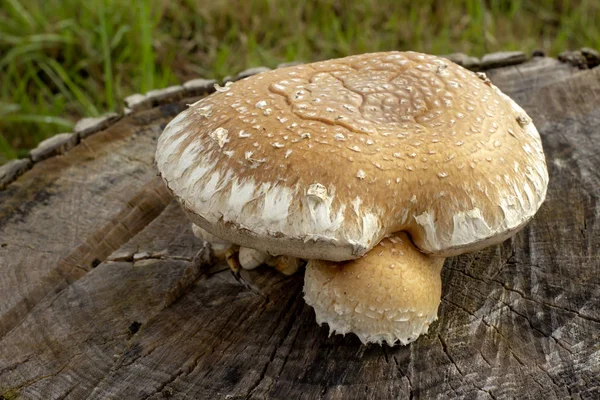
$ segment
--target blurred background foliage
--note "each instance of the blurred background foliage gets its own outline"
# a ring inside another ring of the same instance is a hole
[[[51,134],[71,131],[74,121],[83,116],[96,116],[105,112],[122,109],[122,99],[130,94],[163,87],[197,77],[221,78],[253,66],[264,65],[272,67],[281,62],[318,60],[365,52],[408,49],[437,54],[460,52],[478,56],[491,51],[541,49],[552,55],[564,50],[582,47],[600,48],[600,0],[584,0],[369,0],[354,1],[344,0],[132,0],[0,0],[0,164],[8,159],[26,156],[29,149]]]

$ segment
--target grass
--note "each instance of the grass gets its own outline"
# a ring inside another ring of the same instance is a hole
[[[409,49],[437,54],[461,51],[473,55],[500,50],[524,50],[542,49],[551,54],[584,46],[600,49],[600,3],[596,0],[425,0],[420,2],[404,0],[295,0],[137,0],[131,3],[118,0],[1,0],[0,5],[0,164],[9,159],[23,156],[40,141],[53,134],[72,130],[74,121],[83,116],[95,116],[107,111],[120,109],[123,98],[131,93],[144,92],[201,76],[221,78],[252,66],[265,65],[272,67],[281,62],[298,60],[309,61],[374,51]]]

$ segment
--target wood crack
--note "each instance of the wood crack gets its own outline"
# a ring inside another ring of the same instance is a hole
[[[552,333],[547,334],[539,329],[533,325],[532,321],[525,315],[519,312],[512,307],[512,305],[502,300],[500,300],[511,312],[522,318],[526,320],[531,329],[539,333],[544,337],[552,339],[558,345],[572,355],[574,354],[573,351],[568,348],[560,341],[552,335]]]
[[[437,337],[439,341],[442,346],[442,349],[444,353],[449,360],[460,375],[461,375],[464,379],[465,375],[454,360],[450,354],[449,354],[447,345],[440,334],[438,334]]]
[[[525,300],[567,312],[572,313],[581,318],[587,320],[598,323],[600,323],[600,319],[597,319],[593,317],[582,314],[578,311],[566,308],[544,301],[540,299],[536,299],[529,297],[523,292],[517,289],[509,287],[505,282],[502,282],[496,279],[486,280],[482,278],[475,277],[467,272],[457,269],[444,266],[449,270],[454,271],[459,273],[474,280],[479,281],[488,285],[493,284],[498,285],[501,289],[512,292],[517,294]],[[537,268],[541,268],[534,264],[532,267]]]
[[[10,388],[5,391],[14,391],[18,392],[22,391],[22,389],[26,387],[30,387],[35,384],[44,380],[50,378],[57,376],[63,372],[76,358],[84,354],[84,352],[78,352],[71,356],[67,362],[56,371],[52,373],[37,377],[33,379],[27,381],[14,388]],[[1,397],[1,392],[0,395]]]
[[[458,365],[448,351],[448,347],[440,334],[438,334],[437,337],[442,346],[443,352],[458,372],[465,381],[475,388],[475,389],[487,394],[491,399],[496,400],[496,398],[491,392],[480,387],[474,383],[471,379],[467,378],[463,372],[458,366]]]
[[[463,311],[480,321],[487,327],[492,329],[506,343],[508,349],[515,360],[522,366],[526,366],[526,364],[521,360],[519,356],[517,356],[514,350],[511,346],[511,340],[503,335],[501,331],[494,325],[486,321],[484,317],[479,317],[475,315],[468,310],[458,304],[451,301],[446,298],[443,298],[442,301],[453,306],[458,308]]]
[[[414,388],[412,381],[410,377],[410,371],[405,372],[401,369],[398,361],[395,355],[393,355],[392,358],[393,359],[396,366],[396,368],[402,375],[404,377],[407,379],[409,390],[408,397],[409,395],[409,400],[412,400],[414,396],[413,388]],[[386,352],[385,347],[383,347],[384,351],[385,352]]]
[[[504,283],[494,280],[499,285],[506,290],[517,294],[525,300],[557,309],[570,313],[574,314],[578,317],[582,319],[597,323],[600,323],[600,319],[596,319],[596,318],[581,314],[581,313],[575,310],[570,309],[566,308],[538,299],[531,298],[525,295],[525,293],[517,289],[508,287],[508,285]]]
[[[209,244],[205,242],[193,260],[186,268],[179,279],[176,281],[174,286],[167,290],[164,296],[164,302],[162,307],[159,312],[169,307],[183,296],[198,280],[207,275],[207,271],[215,262],[211,249]]]
[[[215,347],[217,347],[231,336],[231,331],[229,327],[224,325],[214,336],[220,339],[218,343],[194,356],[191,362],[185,362],[178,368],[177,372],[171,375],[164,382],[160,382],[156,389],[151,393],[147,395],[144,399],[148,399],[162,392],[167,386],[176,381],[180,377],[191,374],[197,367],[200,359],[207,354],[214,351]],[[127,363],[118,363],[101,381],[97,383],[94,389],[90,394],[90,397],[94,392],[99,387],[122,368],[137,363],[140,359],[147,358],[156,350],[162,346],[156,345],[147,352],[129,360]],[[154,319],[159,317],[165,308],[162,308],[146,320],[142,325],[148,325]],[[199,326],[195,331],[190,334],[190,337],[194,337],[203,327]],[[216,318],[205,323],[208,325],[212,323]],[[229,335],[222,335],[223,332],[230,332]],[[223,352],[232,344],[230,343]],[[208,370],[205,375],[209,373],[210,369]]]
[[[277,374],[277,378],[280,378],[279,377],[283,371],[292,352],[298,336],[296,332],[293,338],[289,350],[285,353],[282,365]],[[264,392],[269,393],[273,385],[276,381],[276,379],[273,379],[271,383],[269,385]],[[261,384],[259,382],[259,384],[257,387]],[[295,319],[294,317],[294,321],[295,323]]]
[[[161,214],[171,200],[171,197],[158,178],[153,180],[130,201],[127,206],[110,221],[87,238],[87,240],[62,259],[52,271],[49,278],[55,284],[33,289],[27,300],[27,306],[25,312],[19,309],[24,306],[20,303],[5,313],[5,320],[16,320],[12,325],[0,326],[0,338],[4,337],[21,324],[32,310],[50,294],[54,297],[58,296],[72,284],[90,271],[94,262],[101,263],[114,251],[114,243],[119,247],[140,231],[148,224]],[[121,225],[124,221],[130,221],[132,225],[125,237],[117,227]]]
[[[245,398],[249,399],[257,388],[260,386],[261,382],[265,379],[268,368],[274,360],[278,350],[282,345],[289,334],[297,318],[297,311],[298,303],[296,303],[296,295],[294,295],[289,297],[288,301],[286,304],[285,309],[291,310],[291,316],[284,326],[280,339],[274,347],[271,353],[268,361],[263,368],[258,379],[255,384],[250,387]],[[284,363],[279,373],[282,371],[290,352],[292,351],[293,347],[290,347],[284,358]],[[297,305],[294,307],[294,302]],[[284,315],[284,318],[288,315]],[[274,381],[278,378],[277,376]]]

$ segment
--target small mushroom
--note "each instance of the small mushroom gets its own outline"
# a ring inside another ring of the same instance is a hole
[[[267,261],[267,265],[273,267],[285,275],[292,275],[297,272],[304,262],[300,259],[295,257],[281,255],[279,256],[273,257]]]
[[[430,324],[437,319],[437,312],[441,299],[441,270],[445,259],[425,255],[416,248],[405,233],[392,236],[381,241],[379,246],[360,259],[337,263],[317,260],[309,261],[305,276],[304,296],[307,304],[313,307],[319,324],[328,323],[331,331],[343,334],[353,332],[365,343],[408,344],[427,331]]]
[[[443,257],[474,251],[506,240],[531,220],[546,197],[548,175],[540,135],[523,109],[487,79],[439,57],[412,52],[390,52],[359,55],[269,71],[233,83],[191,105],[169,123],[157,142],[156,163],[160,174],[191,220],[224,242],[278,256],[265,261],[287,274],[297,270],[304,260],[308,260],[305,287],[306,301],[314,307],[319,321],[327,323],[334,332],[355,332],[363,342],[407,343],[424,333],[436,315],[439,302],[440,273]],[[250,267],[263,259],[250,256]],[[246,261],[248,249],[238,255]]]
[[[265,262],[270,257],[267,253],[257,250],[245,247],[240,247],[238,255],[238,258],[241,268],[248,270],[254,269]]]
[[[200,239],[209,243],[215,255],[219,259],[225,259],[226,253],[231,249],[233,245],[232,243],[219,238],[200,227],[195,224],[192,224],[192,231],[195,236]]]

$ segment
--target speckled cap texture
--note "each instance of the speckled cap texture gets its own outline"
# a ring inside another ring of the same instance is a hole
[[[156,158],[158,171],[195,224],[226,240],[273,254],[337,261],[359,258],[392,232],[406,231],[422,253],[449,255],[470,251],[504,240],[531,219],[545,198],[548,176],[539,134],[527,114],[483,75],[475,74],[443,58],[412,52],[391,52],[367,54],[273,70],[231,84],[194,104],[171,121],[159,139]]]

